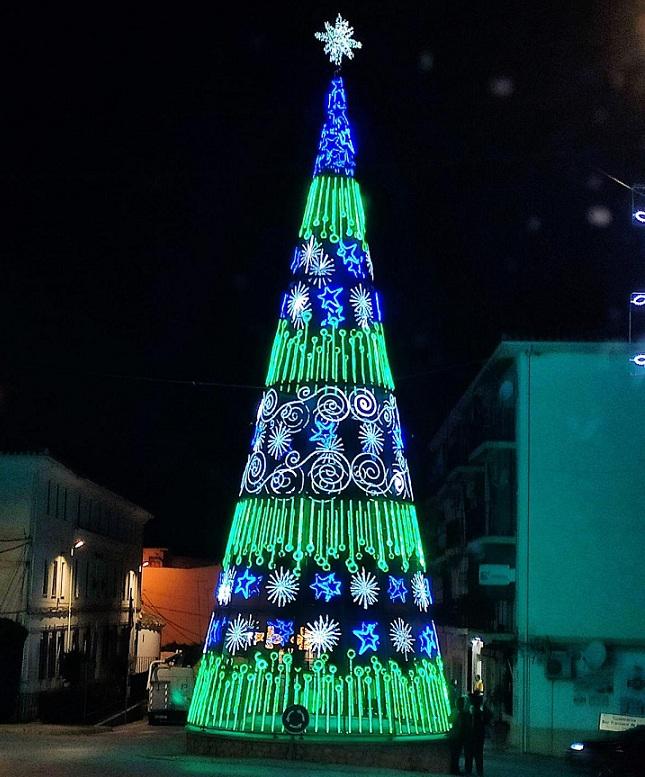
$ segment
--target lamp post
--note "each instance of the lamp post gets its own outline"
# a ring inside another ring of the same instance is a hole
[[[73,568],[74,570],[73,562],[74,552],[85,544],[84,540],[77,539],[73,544],[70,550],[69,580],[68,614],[67,635],[67,652],[71,652],[71,616],[73,592]]]

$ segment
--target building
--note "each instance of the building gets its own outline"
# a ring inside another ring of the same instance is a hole
[[[142,594],[144,610],[150,616],[154,616],[163,623],[161,634],[161,651],[172,651],[175,647],[194,645],[202,648],[215,602],[215,589],[221,567],[207,560],[173,555],[165,548],[145,548],[143,554]]]
[[[65,654],[74,654],[83,668],[85,683],[110,682],[136,652],[134,624],[140,608],[140,571],[143,527],[152,515],[118,495],[84,478],[46,454],[0,454],[0,628],[7,638],[0,639],[2,663],[10,677],[1,710],[3,719],[33,719],[38,713],[40,695],[65,686],[64,675],[74,671],[65,667]]]
[[[447,674],[466,690],[472,688],[474,674],[482,674],[488,698],[498,717],[510,723],[512,741],[526,751],[558,754],[576,737],[598,728],[600,712],[645,716],[645,590],[643,568],[645,540],[645,413],[645,372],[635,372],[627,343],[505,342],[498,347],[430,443],[430,456],[437,529],[433,573],[437,617]]]

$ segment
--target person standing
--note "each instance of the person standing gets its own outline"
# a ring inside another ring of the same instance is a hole
[[[473,685],[473,692],[483,695],[484,691],[484,686],[483,681],[480,674],[475,674],[475,681]]]
[[[485,734],[485,728],[487,721],[487,713],[483,708],[483,699],[481,693],[473,693],[471,697],[472,701],[472,720],[470,730],[470,735],[465,744],[465,774],[472,774],[473,759],[474,760],[477,773],[480,777],[484,774],[483,765],[483,754]]]
[[[471,727],[472,721],[471,714],[466,704],[466,700],[462,695],[457,699],[456,706],[456,716],[450,734],[450,756],[451,760],[450,769],[451,774],[456,775],[460,775],[459,762],[462,751],[465,751],[471,735]]]

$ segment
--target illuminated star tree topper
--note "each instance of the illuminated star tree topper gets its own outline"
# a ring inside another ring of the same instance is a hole
[[[315,33],[316,39],[325,42],[324,53],[329,55],[330,61],[335,65],[341,67],[343,55],[352,60],[354,56],[352,49],[358,49],[362,48],[362,43],[353,38],[354,30],[345,19],[344,20],[339,12],[335,24],[333,28],[329,22],[325,21],[325,31]]]

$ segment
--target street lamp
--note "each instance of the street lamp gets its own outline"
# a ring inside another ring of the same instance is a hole
[[[73,544],[70,550],[71,561],[69,567],[69,587],[68,610],[67,639],[67,652],[71,652],[71,616],[73,592],[73,571],[74,567],[73,562],[74,552],[84,546],[85,541],[81,539],[77,539]]]

